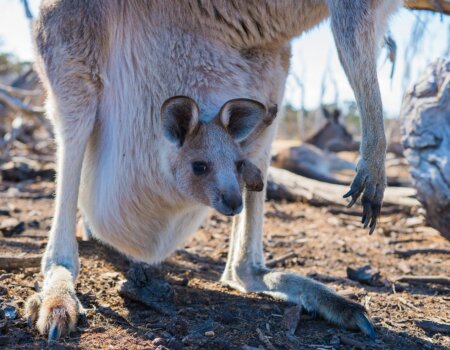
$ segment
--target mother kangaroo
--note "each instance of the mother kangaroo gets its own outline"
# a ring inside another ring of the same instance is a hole
[[[290,40],[329,17],[340,59],[356,97],[361,116],[362,133],[361,154],[356,176],[347,195],[353,204],[362,194],[363,222],[373,232],[380,210],[386,181],[384,167],[386,143],[383,126],[382,106],[376,72],[376,56],[388,17],[402,4],[400,0],[128,0],[43,0],[34,29],[37,56],[36,67],[47,92],[47,112],[54,125],[57,144],[57,181],[55,213],[42,266],[44,277],[43,290],[28,300],[26,310],[30,322],[52,340],[74,330],[79,315],[83,310],[75,292],[75,281],[79,272],[78,248],[75,233],[77,207],[81,210],[95,236],[134,259],[158,264],[199,228],[209,205],[226,215],[234,215],[228,258],[221,282],[244,292],[263,292],[278,298],[298,303],[337,325],[359,329],[370,337],[376,335],[363,307],[338,295],[324,285],[296,274],[272,270],[265,267],[262,243],[264,192],[255,192],[265,180],[270,156],[270,149],[277,123],[269,107],[281,103],[290,59]]]

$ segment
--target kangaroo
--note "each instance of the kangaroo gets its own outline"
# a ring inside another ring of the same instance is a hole
[[[296,274],[265,268],[262,245],[264,192],[259,191],[265,183],[270,156],[270,148],[278,122],[268,110],[281,102],[290,59],[290,39],[304,32],[329,17],[341,61],[356,97],[361,114],[362,135],[361,154],[356,176],[346,197],[352,197],[351,205],[362,195],[364,225],[374,230],[385,187],[384,165],[386,145],[383,126],[382,106],[376,73],[376,54],[388,17],[401,5],[401,1],[383,0],[261,0],[235,1],[189,0],[168,2],[163,0],[43,0],[34,28],[37,58],[36,67],[47,93],[47,112],[54,125],[57,145],[57,178],[55,214],[42,264],[44,279],[43,290],[28,300],[26,310],[29,321],[52,340],[73,330],[83,309],[75,294],[75,282],[80,269],[75,231],[77,207],[88,221],[94,235],[134,259],[158,264],[198,229],[210,206],[227,215],[234,215],[228,258],[221,282],[243,292],[262,292],[277,298],[297,303],[337,325],[360,330],[374,338],[374,329],[363,307],[340,296],[324,285]]]
[[[356,150],[358,147],[357,142],[353,141],[353,136],[349,133],[345,125],[340,120],[341,112],[338,108],[332,111],[328,111],[326,108],[322,108],[323,113],[327,121],[321,128],[317,130],[309,137],[305,141],[305,143],[314,145],[320,149],[330,151]]]

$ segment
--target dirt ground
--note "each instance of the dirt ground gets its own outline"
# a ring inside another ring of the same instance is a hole
[[[141,304],[120,296],[116,288],[124,281],[131,264],[125,257],[95,241],[80,241],[81,271],[77,287],[78,295],[87,312],[87,317],[80,322],[76,332],[56,343],[48,344],[51,349],[276,349],[450,349],[450,335],[445,325],[443,330],[431,330],[425,325],[438,326],[450,322],[450,289],[448,285],[394,282],[400,276],[448,276],[450,271],[449,255],[420,253],[409,256],[391,254],[393,250],[406,250],[420,248],[450,248],[450,243],[426,225],[419,209],[409,213],[391,209],[381,219],[374,235],[370,237],[353,211],[343,212],[339,209],[313,207],[305,203],[283,203],[267,202],[265,220],[265,253],[268,261],[290,254],[275,267],[291,270],[318,280],[365,305],[376,327],[377,338],[372,342],[359,333],[340,329],[318,318],[303,312],[294,336],[287,336],[283,321],[285,310],[292,310],[292,306],[260,295],[245,295],[222,286],[218,281],[225,264],[230,230],[230,219],[214,213],[200,231],[159,268],[157,274],[169,283],[174,294],[173,313],[163,315]],[[51,180],[35,178],[17,183],[0,183],[0,223],[15,218],[20,227],[0,238],[0,255],[28,257],[43,253],[51,223],[54,185]],[[28,326],[23,316],[24,301],[36,290],[35,282],[43,283],[38,267],[3,270],[0,266],[0,349],[45,349],[48,341]],[[347,277],[347,268],[356,269],[369,264],[376,273],[364,284]]]

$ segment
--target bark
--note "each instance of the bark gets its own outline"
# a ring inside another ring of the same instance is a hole
[[[450,239],[450,117],[450,60],[439,59],[429,66],[429,67],[418,83],[405,93],[401,114],[402,132],[402,140],[406,158],[409,163],[414,185],[417,190],[419,200],[425,208],[428,223],[448,239]]]

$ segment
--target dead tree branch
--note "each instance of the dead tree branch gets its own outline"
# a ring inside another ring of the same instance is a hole
[[[41,262],[42,257],[41,255],[23,256],[0,256],[0,268],[7,271],[22,268],[39,267]]]
[[[449,278],[445,276],[402,276],[398,278],[397,277],[396,282],[412,283],[423,284],[433,284],[450,285],[450,278]]]
[[[346,206],[348,203],[346,199],[342,198],[342,194],[347,191],[347,186],[332,184],[315,180],[298,175],[283,169],[270,167],[268,177],[270,191],[268,191],[268,197],[277,198],[277,193],[272,193],[278,189],[282,192],[281,197],[286,197],[290,200],[307,202],[313,205],[323,206],[326,205],[333,205]],[[385,192],[384,203],[408,208],[412,207],[419,206],[419,202],[414,197],[416,192],[413,188],[392,187],[388,187]]]
[[[18,98],[10,95],[6,90],[0,88],[0,103],[4,104],[8,108],[17,113],[20,112],[27,115],[36,116],[42,116],[44,112],[44,108],[40,107],[31,107],[27,105]]]

